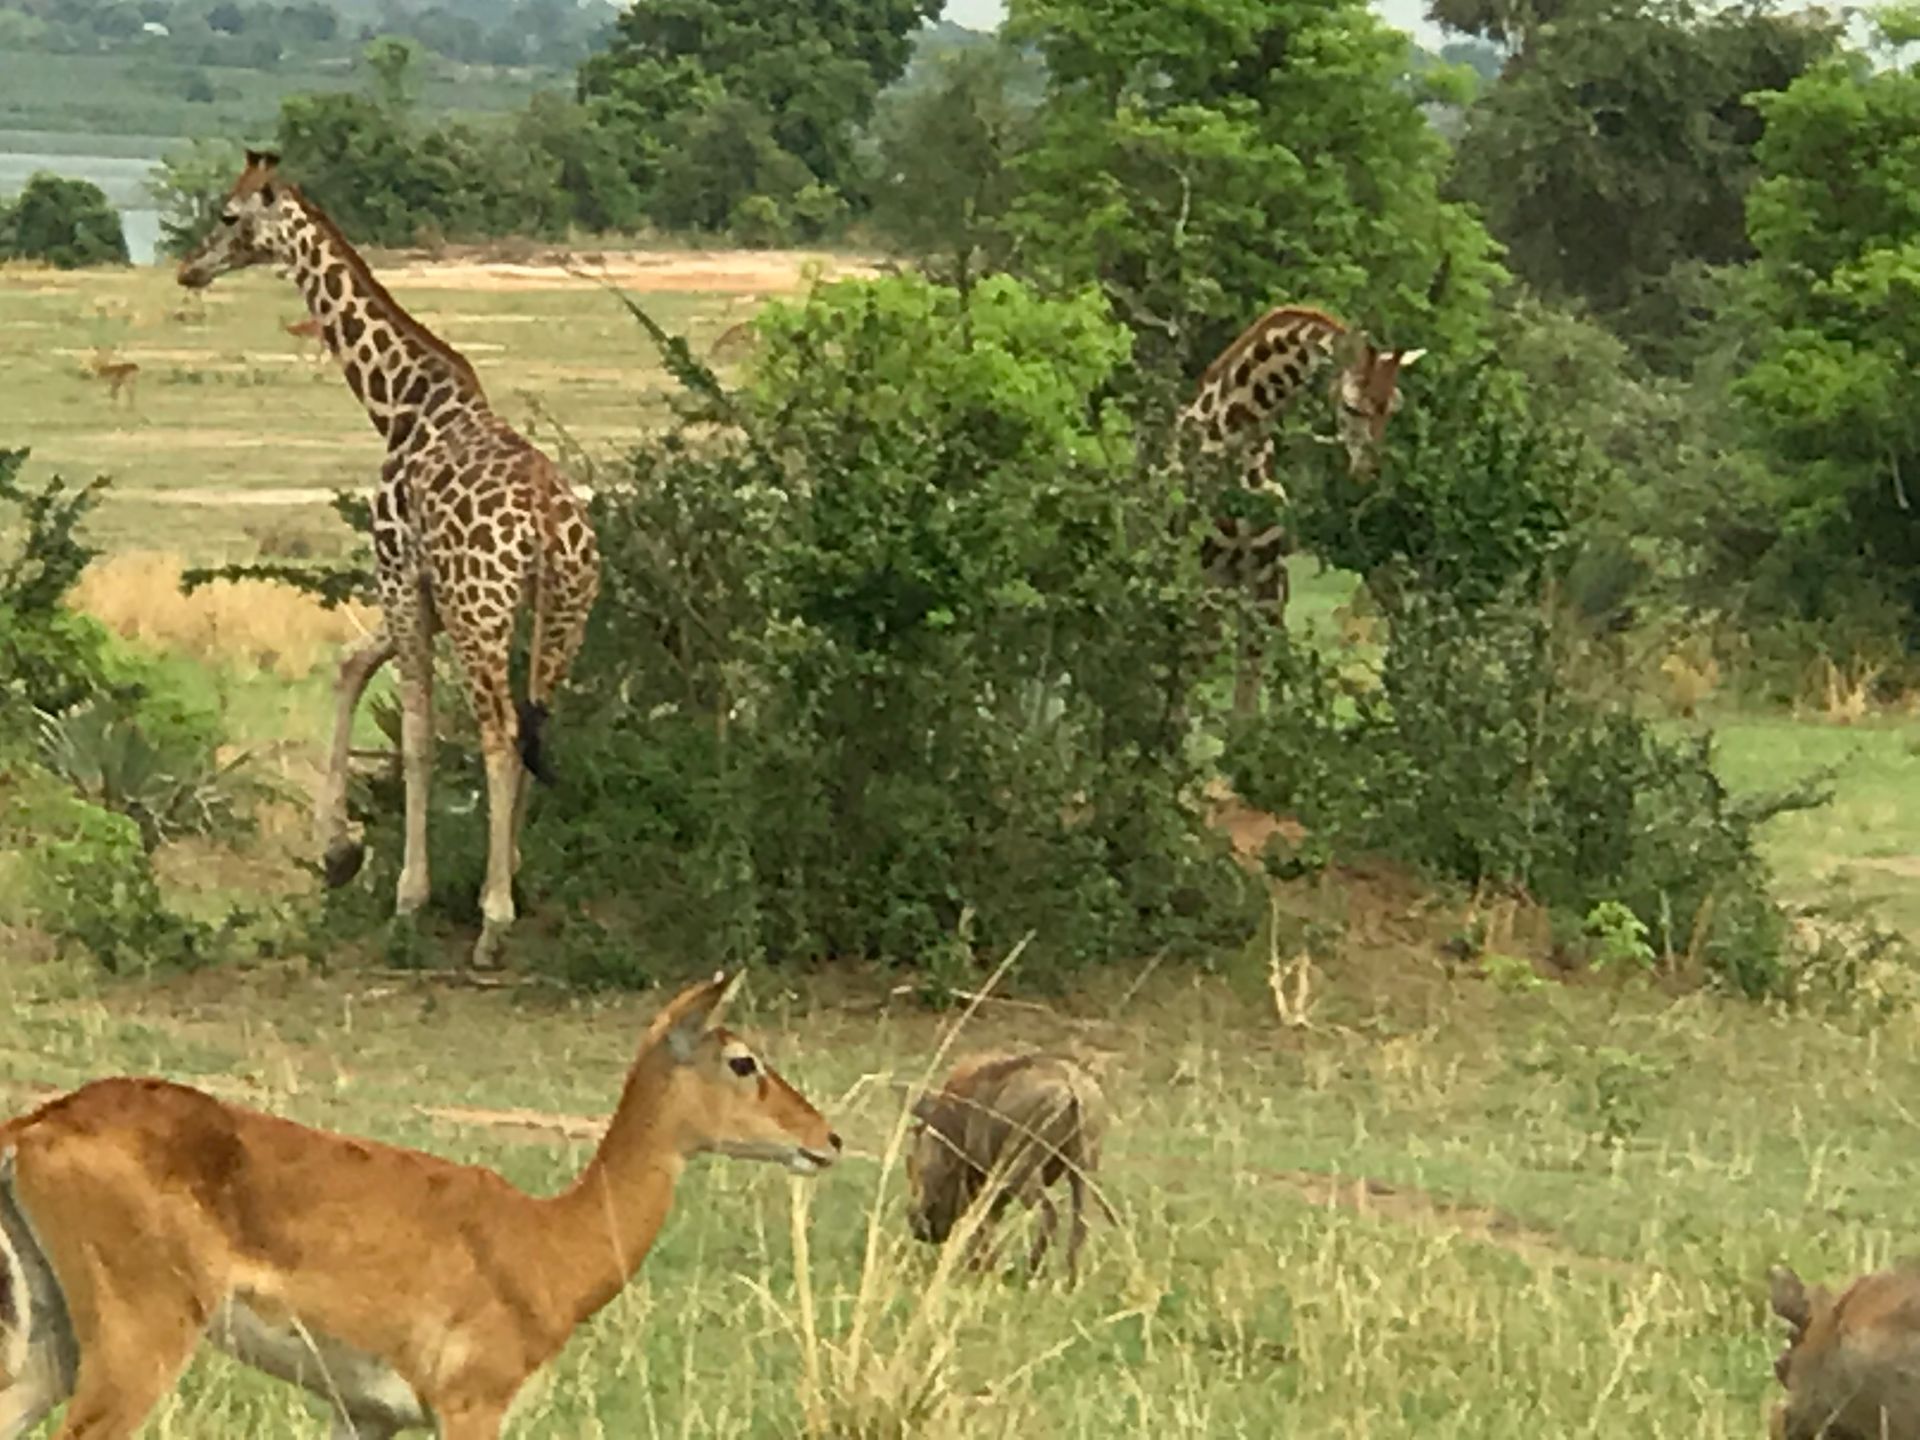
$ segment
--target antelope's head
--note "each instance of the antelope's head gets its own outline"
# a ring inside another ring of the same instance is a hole
[[[720,974],[685,989],[670,1002],[653,1023],[656,1044],[669,1069],[666,1104],[678,1130],[678,1148],[684,1156],[710,1151],[734,1158],[773,1162],[801,1175],[814,1175],[835,1163],[843,1143],[816,1108],[738,1036],[715,1022],[742,977]]]

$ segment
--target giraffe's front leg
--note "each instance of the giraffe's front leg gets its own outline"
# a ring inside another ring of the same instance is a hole
[[[402,704],[402,745],[405,791],[405,835],[403,861],[396,894],[396,914],[405,917],[421,909],[430,892],[428,856],[428,824],[435,737],[432,712],[433,678],[431,633],[423,626],[398,641]]]
[[[358,704],[371,679],[396,651],[383,626],[368,644],[354,651],[341,661],[336,682],[336,717],[329,764],[315,803],[315,834],[322,853],[326,883],[334,888],[347,884],[359,871],[364,859],[364,845],[348,834],[347,800],[353,723]]]

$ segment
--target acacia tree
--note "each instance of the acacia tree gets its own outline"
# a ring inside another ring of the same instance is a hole
[[[1266,307],[1283,302],[1322,304],[1395,344],[1460,348],[1476,332],[1495,267],[1485,231],[1469,211],[1440,197],[1447,148],[1420,113],[1421,92],[1408,83],[1408,41],[1376,18],[1365,0],[1282,0],[1260,5],[1221,0],[1013,0],[1007,28],[1010,39],[1037,47],[1049,73],[1032,143],[1018,163],[1022,192],[1007,221],[1019,268],[1064,285],[1099,281],[1137,333],[1140,359],[1193,373]]]
[[[1771,496],[1774,542],[1767,560],[1802,614],[1830,613],[1843,590],[1866,585],[1920,607],[1920,245],[1912,219],[1920,207],[1914,136],[1920,132],[1920,65],[1874,67],[1865,55],[1850,52],[1821,65],[1778,95],[1761,98],[1767,129],[1757,151],[1763,174],[1748,203],[1749,230],[1756,252],[1752,292],[1760,323],[1753,327],[1757,355],[1736,388],[1787,470],[1780,493]],[[1920,6],[1882,13],[1880,24],[1889,45],[1920,38]]]
[[[1552,20],[1523,29],[1524,47],[1473,110],[1459,150],[1456,191],[1480,205],[1518,273],[1547,299],[1583,301],[1633,332],[1662,333],[1666,280],[1679,266],[1736,264],[1751,256],[1742,213],[1763,121],[1750,93],[1782,89],[1837,44],[1837,20],[1778,16],[1764,2],[1708,11],[1689,0],[1589,0],[1536,12],[1530,6],[1478,0],[1431,7],[1438,17],[1472,21],[1469,11],[1487,11],[1473,26],[1488,34],[1506,34],[1515,17]],[[1651,289],[1641,315],[1621,314]]]

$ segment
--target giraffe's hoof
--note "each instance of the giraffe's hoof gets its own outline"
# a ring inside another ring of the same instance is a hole
[[[342,839],[330,844],[324,856],[324,876],[328,888],[339,888],[347,884],[359,873],[365,858],[365,845],[358,840]]]
[[[482,930],[473,950],[471,963],[473,968],[481,970],[496,970],[503,966],[507,932],[507,926],[489,922],[483,924]]]

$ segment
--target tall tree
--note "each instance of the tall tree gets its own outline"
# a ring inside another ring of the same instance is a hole
[[[1617,315],[1682,264],[1728,264],[1750,258],[1742,205],[1756,172],[1754,152],[1763,124],[1751,92],[1778,90],[1834,49],[1839,23],[1820,16],[1776,16],[1764,2],[1706,11],[1691,0],[1585,0],[1531,32],[1495,87],[1474,106],[1458,154],[1457,190],[1480,205],[1516,272],[1549,299],[1581,299],[1603,315]],[[1631,322],[1630,329],[1659,328],[1657,304]],[[1497,34],[1507,22],[1482,27]]]
[[[1408,82],[1407,39],[1378,20],[1364,0],[1012,0],[1009,38],[1038,47],[1050,77],[1032,143],[1018,164],[1023,189],[1008,221],[1019,267],[1068,285],[1098,280],[1136,330],[1143,364],[1169,363],[1190,377],[1268,306],[1288,302],[1324,305],[1394,345],[1458,347],[1475,332],[1495,267],[1487,235],[1468,208],[1441,199],[1447,147],[1421,115],[1421,92]]]
[[[931,77],[911,91],[884,100],[875,124],[878,143],[873,225],[897,248],[926,262],[934,277],[967,295],[980,274],[1005,262],[1003,222],[1017,191],[1014,165],[1031,123],[1031,108],[1013,97],[1023,69],[1019,55],[1002,46],[947,50],[930,64]]]
[[[855,175],[854,135],[871,116],[879,92],[903,73],[911,54],[913,33],[942,7],[939,0],[638,0],[617,21],[609,48],[581,66],[578,91],[627,133],[637,162],[645,163],[671,148],[684,124],[723,98],[749,105],[767,118],[778,146],[802,161],[820,182],[845,188]]]
[[[1804,613],[1830,610],[1831,592],[1856,582],[1869,582],[1920,610],[1920,243],[1914,224],[1920,209],[1920,64],[1874,66],[1865,55],[1849,54],[1825,63],[1777,95],[1761,98],[1767,130],[1757,152],[1764,172],[1748,203],[1754,249],[1755,357],[1737,387],[1787,470],[1782,493],[1772,496],[1775,562],[1798,590],[1795,600]],[[1888,45],[1920,38],[1920,5],[1882,11],[1880,23]]]

